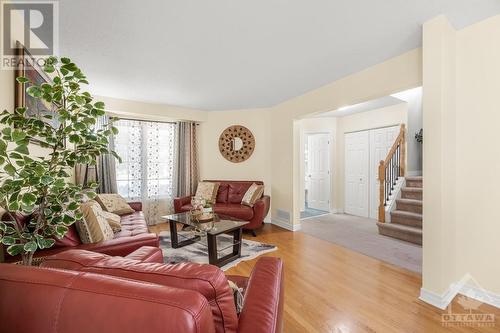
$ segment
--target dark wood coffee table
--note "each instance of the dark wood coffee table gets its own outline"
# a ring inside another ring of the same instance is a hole
[[[220,267],[240,257],[241,255],[242,231],[243,226],[250,222],[240,220],[230,217],[220,215],[216,215],[214,221],[210,222],[201,223],[191,218],[190,212],[181,213],[164,216],[161,218],[169,222],[171,238],[171,244],[173,248],[178,248],[200,241],[201,237],[197,235],[196,236],[179,241],[179,237],[177,229],[177,224],[193,227],[197,232],[205,234],[207,238],[209,261],[210,264]],[[218,257],[218,253],[226,249],[217,250],[217,236],[222,234],[229,234],[233,236],[232,252],[220,258]]]

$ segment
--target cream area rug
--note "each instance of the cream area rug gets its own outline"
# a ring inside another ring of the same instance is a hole
[[[171,248],[170,231],[164,231],[159,234],[160,246],[162,250],[165,263],[171,263],[192,262],[208,264],[208,250],[206,237],[202,237],[198,242],[176,249]],[[277,250],[276,246],[255,241],[243,239],[242,244],[241,257],[221,267],[222,270],[226,270],[237,265],[239,262],[253,259],[263,254]],[[232,252],[232,236],[224,234],[217,236],[217,248],[223,250],[217,254],[221,257]],[[191,238],[192,234],[188,231],[178,231],[179,241],[185,238]]]

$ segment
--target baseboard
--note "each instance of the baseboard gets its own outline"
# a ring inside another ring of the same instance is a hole
[[[264,218],[263,222],[267,224],[273,223],[272,222],[270,216],[266,216],[268,217]]]
[[[292,231],[296,231],[300,230],[301,226],[300,224],[293,224],[293,225],[286,221],[281,220],[279,219],[273,218],[272,220],[272,224],[276,225],[285,229]]]
[[[483,303],[488,304],[497,308],[500,308],[500,295],[489,291],[486,291],[480,288],[475,287],[471,287],[465,286],[459,293],[468,297],[471,298],[475,299]]]
[[[456,296],[457,292],[454,292],[449,289],[442,295],[439,295],[433,292],[427,290],[421,287],[420,291],[420,295],[419,299],[433,306],[443,310],[448,306],[455,296]]]
[[[407,171],[407,176],[412,177],[418,176],[422,176],[422,170],[417,170],[415,171]]]
[[[468,274],[457,283],[451,284],[444,294],[439,295],[421,287],[419,299],[438,308],[443,310],[447,308],[447,307],[458,294],[464,295],[468,297],[500,309],[500,295],[486,290],[478,285],[479,284]]]
[[[344,212],[345,211],[341,208],[332,208],[331,211],[331,213],[336,214],[343,214]]]

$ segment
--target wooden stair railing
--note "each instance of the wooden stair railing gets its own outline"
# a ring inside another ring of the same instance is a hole
[[[379,196],[379,203],[378,218],[379,222],[384,223],[385,221],[385,208],[393,191],[399,177],[405,177],[406,149],[406,135],[405,125],[401,123],[400,131],[385,160],[381,160],[379,164],[378,173],[380,185]]]

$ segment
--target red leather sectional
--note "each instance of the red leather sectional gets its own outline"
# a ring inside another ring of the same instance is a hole
[[[270,196],[264,195],[251,207],[240,204],[248,188],[254,183],[264,185],[263,181],[240,181],[218,180],[205,180],[208,182],[215,182],[220,183],[214,208],[216,213],[233,217],[250,222],[249,224],[245,225],[244,229],[251,230],[259,228],[262,224],[270,209]],[[191,202],[191,196],[174,198],[174,204],[175,212],[178,213],[189,211],[192,209]]]
[[[111,240],[92,244],[85,244],[81,243],[80,238],[74,225],[70,226],[68,232],[64,238],[56,241],[55,245],[52,248],[35,252],[34,258],[44,257],[56,254],[69,249],[82,249],[106,254],[114,256],[125,256],[137,249],[143,246],[148,246],[159,247],[158,235],[148,232],[146,221],[142,212],[142,206],[141,202],[130,202],[129,204],[136,212],[121,216],[121,220],[122,228],[121,232],[115,234],[115,238]],[[12,257],[4,250],[4,262],[13,262],[21,260],[20,256]],[[18,224],[23,225],[28,222],[30,217],[17,214],[16,219]]]
[[[226,278],[221,270],[215,266],[190,263],[171,265],[162,264],[161,249],[144,246],[125,258],[108,256],[103,254],[79,250],[69,250],[46,259],[40,268],[0,264],[0,294],[2,298],[0,305],[0,332],[114,332],[125,333],[129,332],[222,333],[238,332],[249,333],[273,333],[282,331],[283,293],[283,264],[279,258],[263,257],[258,260],[249,278],[230,276]],[[245,289],[245,300],[241,315],[237,316],[231,291],[227,283],[228,278]]]

